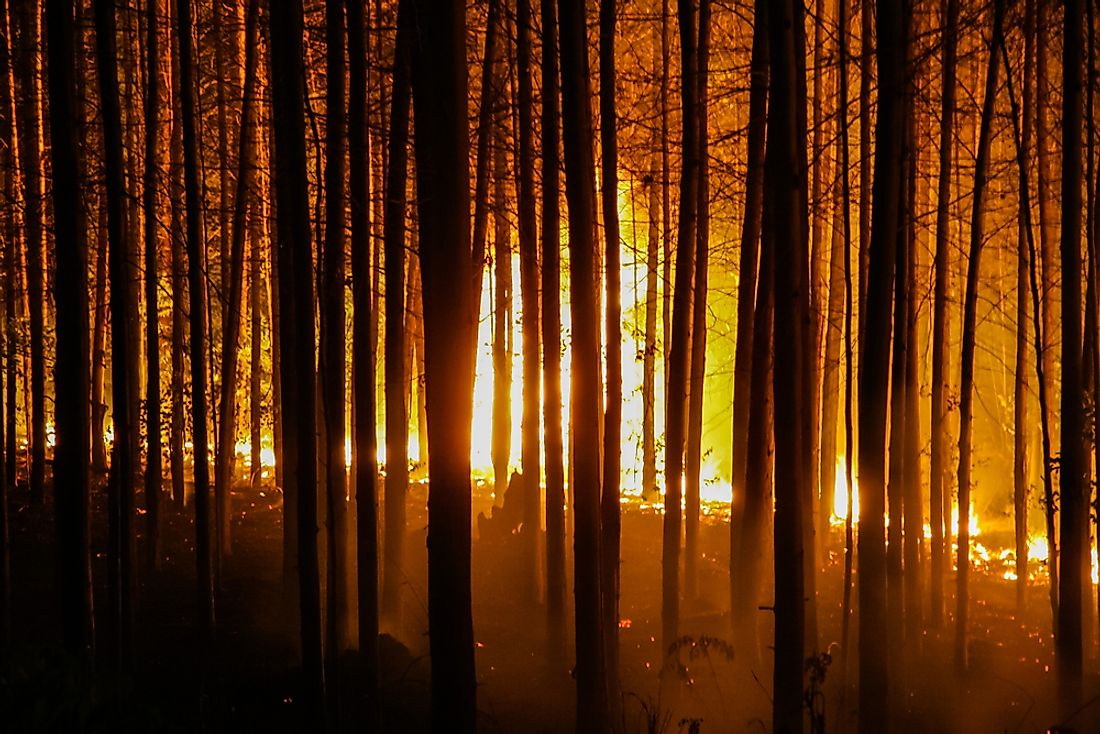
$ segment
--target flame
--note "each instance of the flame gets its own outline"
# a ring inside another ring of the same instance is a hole
[[[844,526],[846,522],[848,494],[846,457],[842,455],[837,457],[835,473],[833,505],[830,522],[834,526]],[[859,510],[859,501],[858,482],[853,474],[853,490],[854,490],[852,511],[853,515],[853,523],[858,522]]]

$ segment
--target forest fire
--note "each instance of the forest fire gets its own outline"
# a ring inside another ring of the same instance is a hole
[[[437,0],[0,0],[0,732],[189,731],[619,734],[1100,731],[1100,106],[1100,16],[1083,0],[761,0],[729,5],[706,0]]]

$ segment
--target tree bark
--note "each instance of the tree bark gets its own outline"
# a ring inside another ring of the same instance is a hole
[[[541,319],[543,351],[543,407],[546,485],[546,594],[550,649],[559,663],[562,657],[565,637],[565,604],[566,582],[565,559],[565,495],[563,459],[561,365],[560,243],[559,128],[560,123],[557,37],[557,24],[554,0],[542,0],[540,6],[543,51],[541,62],[542,101],[541,118],[541,154],[542,196],[541,200],[542,308]]]
[[[907,89],[904,66],[907,53],[904,12],[898,4],[888,1],[877,4],[877,51],[880,87],[875,137],[873,208],[867,252],[867,274],[865,292],[860,311],[863,316],[859,384],[859,453],[860,507],[858,549],[860,564],[859,595],[859,676],[859,731],[867,733],[885,731],[889,721],[889,679],[887,629],[884,505],[885,475],[885,437],[890,345],[890,307],[899,213],[897,209],[904,151],[904,100]],[[864,33],[864,44],[870,36]]]
[[[304,706],[310,724],[325,727],[325,683],[323,666],[320,587],[317,540],[317,487],[316,394],[313,268],[305,144],[302,3],[298,0],[271,5],[271,79],[282,80],[272,88],[275,138],[275,179],[278,227],[280,320],[282,357],[283,435],[297,434],[289,448],[296,454],[285,474],[287,484],[295,484],[297,500],[297,549]]]
[[[1082,455],[1084,434],[1081,338],[1081,286],[1079,277],[1064,277],[1062,282],[1061,319],[1062,358],[1061,427],[1062,444],[1059,477],[1062,520],[1060,524],[1061,554],[1060,560],[1058,630],[1055,641],[1055,651],[1060,710],[1064,717],[1074,712],[1080,703],[1082,682],[1082,564],[1087,538],[1083,517],[1088,514],[1087,489],[1082,479],[1088,461]],[[1068,0],[1065,7],[1063,33],[1063,81],[1061,220],[1061,271],[1074,276],[1080,272],[1082,155],[1081,144],[1082,114],[1082,31],[1084,16],[1080,0]]]
[[[960,670],[965,670],[968,663],[969,548],[970,479],[973,385],[977,295],[980,271],[980,258],[984,241],[984,198],[988,174],[992,119],[995,107],[999,59],[995,52],[1002,32],[1003,8],[1001,0],[997,0],[994,7],[993,36],[985,84],[985,89],[975,166],[970,235],[970,249],[964,305],[960,392],[960,424],[958,481],[959,491],[959,513],[956,608],[955,663]]]
[[[384,212],[385,310],[385,402],[386,470],[384,507],[385,517],[384,558],[382,596],[382,617],[393,625],[401,621],[401,597],[406,519],[406,496],[408,485],[408,421],[404,387],[406,378],[404,313],[405,279],[404,272],[405,220],[409,125],[411,60],[410,49],[414,34],[411,0],[400,0],[398,5],[389,137],[387,180]]]
[[[204,259],[197,137],[195,129],[196,115],[195,85],[193,72],[191,1],[176,0],[183,144],[189,303],[190,357],[192,384],[192,415],[195,512],[195,539],[197,574],[197,612],[201,638],[208,644],[213,632],[215,617],[212,553],[212,540],[210,536],[210,485],[208,451],[207,404],[207,376],[205,354],[207,335]]]
[[[617,0],[602,0],[600,4],[599,84],[601,172],[601,203],[604,229],[606,374],[605,412],[603,418],[603,468],[600,504],[600,577],[608,703],[610,709],[616,710],[619,697],[619,649],[618,628],[619,618],[621,518],[620,505],[622,394],[622,343],[620,226],[618,211],[618,141],[617,136],[615,44]]]
[[[13,9],[14,41],[13,65],[17,95],[16,119],[19,130],[18,140],[20,158],[22,163],[24,235],[26,266],[25,276],[29,330],[30,369],[28,382],[31,395],[27,438],[30,452],[29,482],[32,500],[40,503],[44,497],[46,433],[45,415],[44,300],[44,264],[45,236],[43,227],[42,136],[38,53],[44,46],[39,28],[40,4],[38,0],[30,0]]]
[[[577,732],[603,732],[610,725],[605,676],[605,647],[601,624],[601,590],[599,564],[601,538],[599,505],[601,480],[599,448],[599,394],[600,390],[599,331],[596,306],[597,278],[594,236],[595,227],[594,162],[584,4],[576,0],[559,0],[561,35],[561,62],[563,133],[566,191],[569,208],[570,279],[573,332],[571,410],[572,467],[574,504],[574,563],[577,705]]]
[[[801,92],[804,70],[798,60],[804,53],[800,28],[803,22],[801,2],[773,4],[770,11],[777,14],[769,24],[772,83],[769,95],[769,130],[765,167],[769,171],[767,193],[773,197],[771,225],[775,239],[774,293],[775,297],[774,330],[775,368],[772,386],[775,409],[775,528],[774,557],[775,587],[775,664],[773,676],[773,731],[795,734],[803,730],[805,603],[804,592],[804,505],[808,479],[805,454],[802,411],[809,401],[803,371],[808,363],[803,328],[809,317],[807,272],[809,265],[804,244],[808,226],[806,204],[806,170],[799,150],[802,122],[805,118],[805,98]]]
[[[54,483],[56,532],[61,584],[63,641],[69,654],[89,661],[94,646],[89,511],[89,343],[86,227],[80,195],[82,179],[79,149],[81,112],[77,100],[76,30],[74,20],[74,3],[69,0],[51,0],[47,7],[49,111],[54,184],[53,193],[55,211],[67,213],[55,221],[55,277],[58,317],[56,321],[58,352],[55,364],[56,434]],[[1,553],[4,619],[7,623],[8,581],[6,490],[0,498],[0,542],[5,552]]]
[[[423,280],[427,390],[431,456],[428,510],[428,611],[432,677],[432,720],[435,731],[473,732],[476,725],[476,682],[471,604],[470,463],[472,400],[477,313],[469,286],[472,269],[470,248],[468,133],[463,113],[467,105],[467,79],[465,61],[466,22],[462,3],[454,1],[427,7],[413,6],[419,45],[412,57],[412,83],[416,122],[415,133],[417,195],[419,212],[419,249]]]
[[[681,55],[681,76],[682,120],[680,200],[677,239],[677,256],[670,351],[667,374],[666,409],[665,485],[662,557],[662,643],[664,650],[677,638],[679,629],[681,514],[685,421],[690,351],[691,297],[694,275],[695,230],[698,193],[698,170],[697,41],[694,6],[691,0],[677,0]]]

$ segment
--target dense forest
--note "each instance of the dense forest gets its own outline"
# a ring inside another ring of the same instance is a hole
[[[1024,732],[1100,730],[1100,57],[1100,4],[1091,0],[324,0],[0,0],[0,730],[8,732],[226,731],[423,732]]]

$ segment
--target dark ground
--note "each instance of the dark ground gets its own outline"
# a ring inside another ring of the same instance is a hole
[[[194,627],[194,568],[191,518],[169,507],[163,568],[155,574],[139,568],[136,594],[135,658],[133,674],[89,673],[59,653],[57,596],[52,545],[52,506],[31,504],[24,488],[12,493],[13,646],[0,665],[0,732],[232,731],[237,733],[311,731],[298,717],[295,595],[281,584],[281,500],[271,491],[240,487],[234,492],[233,555],[224,561],[217,610],[217,638],[205,665]],[[728,526],[719,519],[704,519],[701,533],[700,598],[684,604],[678,666],[664,666],[659,648],[661,515],[639,504],[624,504],[621,625],[623,699],[621,713],[624,732],[687,732],[695,721],[700,732],[764,732],[769,731],[771,674],[767,647],[755,656],[731,647],[728,614]],[[952,666],[952,626],[924,637],[908,668],[909,693],[896,703],[902,732],[1041,732],[1054,725],[1054,679],[1045,584],[1032,587],[1029,614],[1017,617],[1013,585],[994,569],[973,574],[971,667],[963,677]],[[571,640],[557,657],[548,650],[543,609],[520,602],[509,544],[475,542],[473,559],[480,732],[568,732],[574,727],[574,689]],[[427,731],[428,684],[424,486],[417,484],[410,489],[408,555],[403,626],[383,639],[383,717],[388,732]],[[840,634],[841,534],[836,531],[828,567],[820,582],[820,647],[837,653]],[[856,699],[851,691],[841,701],[841,660],[835,655],[816,705],[825,711],[825,731],[854,730]],[[1078,732],[1100,731],[1096,653],[1087,656],[1086,709],[1070,723]],[[352,732],[362,711],[356,654],[349,652],[343,662],[343,699]],[[92,530],[97,607],[104,610],[106,528],[97,522]],[[487,490],[477,488],[473,512],[488,511]],[[105,517],[105,498],[101,487],[94,494],[95,518]],[[768,613],[761,610],[762,635],[769,640]],[[106,631],[99,625],[100,652],[106,650]]]

